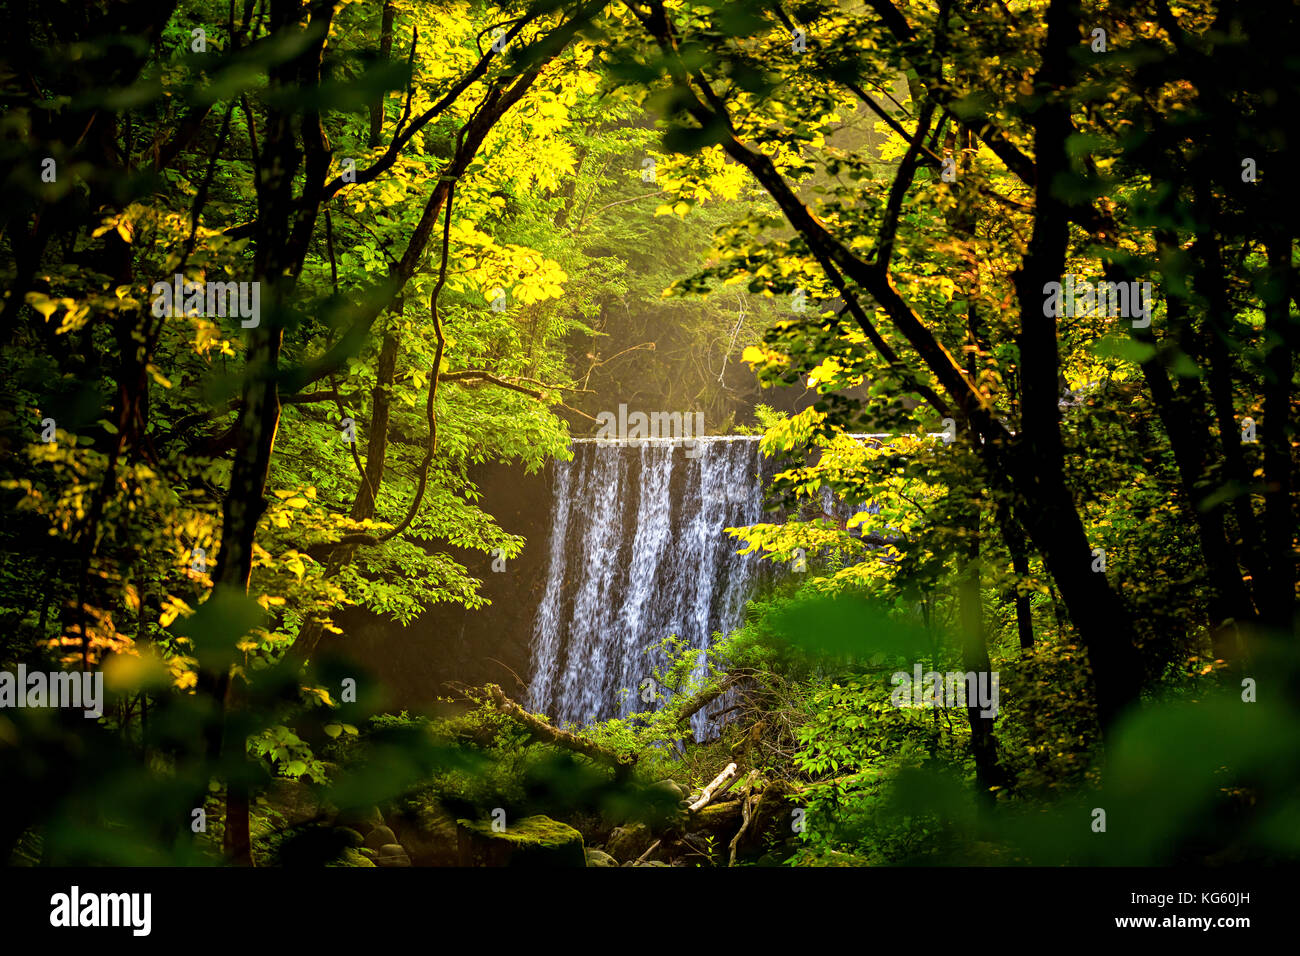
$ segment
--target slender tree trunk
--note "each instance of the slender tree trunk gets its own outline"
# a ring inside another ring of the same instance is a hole
[[[393,33],[394,11],[392,0],[385,0],[382,11],[379,56],[381,63],[387,63],[391,55]],[[382,131],[384,116],[384,95],[381,91],[369,108],[369,125],[368,147],[376,148],[382,145]]]
[[[992,681],[991,666],[984,630],[981,592],[979,511],[971,507],[966,521],[970,542],[958,583],[958,605],[962,642],[962,659],[964,671],[978,675],[980,681]],[[983,714],[978,700],[973,699],[975,687],[968,686],[966,711],[971,731],[971,747],[976,767],[977,788],[981,798],[990,801],[994,799],[993,787],[1005,786],[1005,775],[999,766],[993,716]]]
[[[1004,505],[998,508],[997,515],[1001,534],[1012,560],[1012,568],[1016,578],[1015,606],[1019,644],[1022,650],[1034,647],[1034,635],[1030,595],[1023,590],[1022,584],[1029,575],[1029,550],[1025,535],[1009,506]]]
[[[221,545],[214,574],[214,599],[223,594],[247,596],[257,525],[266,507],[265,490],[281,409],[278,391],[279,361],[287,297],[303,264],[319,204],[311,199],[318,194],[329,161],[318,156],[323,145],[318,116],[305,114],[302,129],[308,158],[302,201],[295,203],[292,194],[294,179],[303,155],[294,142],[291,113],[270,110],[257,173],[259,211],[255,235],[254,280],[262,283],[262,313],[258,326],[250,330],[245,375],[229,488],[223,508]],[[302,55],[271,70],[272,87],[319,84],[320,63],[334,7],[328,0],[315,0],[306,29],[311,39]],[[207,751],[210,760],[219,755],[237,765],[244,757],[245,740],[224,740],[225,715],[231,704],[231,661],[199,673],[200,686],[217,702],[219,715],[209,726]],[[238,772],[228,779],[225,836],[226,856],[237,865],[253,865],[249,827],[249,793]],[[292,0],[271,0],[272,33],[286,34],[296,29],[301,8]]]
[[[395,374],[398,351],[398,340],[391,331],[385,334],[379,355],[376,384],[372,392],[372,412],[370,430],[367,441],[367,453],[364,477],[358,489],[351,512],[351,517],[358,521],[373,518],[375,511],[376,497],[384,474],[391,405],[391,390],[395,381]]]
[[[1223,504],[1213,502],[1214,484],[1206,479],[1212,455],[1207,412],[1202,402],[1199,384],[1191,381],[1175,389],[1162,360],[1154,356],[1140,365],[1173,451],[1188,516],[1197,529],[1197,539],[1206,568],[1211,595],[1208,609],[1213,623],[1212,639],[1214,656],[1226,660],[1235,660],[1240,650],[1238,627],[1248,625],[1255,617],[1255,609],[1237,563],[1235,551],[1228,537]],[[1177,296],[1168,298],[1167,313],[1170,325],[1179,330],[1187,324],[1186,302]],[[1176,248],[1177,237],[1164,231],[1157,238],[1163,248]],[[1136,339],[1155,346],[1155,338],[1148,329],[1134,331]]]
[[[1265,302],[1265,330],[1270,339],[1265,360],[1264,405],[1261,440],[1263,445],[1265,490],[1264,497],[1265,522],[1264,548],[1268,563],[1267,600],[1262,610],[1265,624],[1280,636],[1290,639],[1294,633],[1296,565],[1294,503],[1292,499],[1292,453],[1289,435],[1293,428],[1293,360],[1292,345],[1297,335],[1289,317],[1292,286],[1292,237],[1284,230],[1278,230],[1268,241],[1267,251],[1270,270],[1277,281]],[[1297,191],[1288,182],[1281,190],[1287,197],[1294,197]]]
[[[386,332],[379,356],[376,384],[372,391],[372,410],[363,475],[356,493],[350,515],[355,520],[365,520],[374,517],[377,496],[385,472],[386,454],[391,407],[391,390],[395,380],[398,340],[392,332]],[[321,620],[314,618],[304,623],[288,652],[288,658],[301,664],[307,661],[315,651],[324,632],[324,625]],[[351,558],[356,549],[349,547],[330,556],[327,575],[334,576]]]

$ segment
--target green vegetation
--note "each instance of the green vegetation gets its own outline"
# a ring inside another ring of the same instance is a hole
[[[0,215],[0,668],[102,672],[107,695],[102,717],[40,707],[0,708],[0,855],[15,864],[534,865],[1196,864],[1293,860],[1300,849],[1300,653],[1296,635],[1297,285],[1295,277],[1296,9],[1199,0],[1181,3],[725,2],[173,2],[27,5],[0,58],[0,149],[7,200]],[[652,707],[589,727],[556,728],[488,688],[460,688],[429,715],[387,714],[382,686],[320,652],[349,638],[341,617],[359,608],[401,628],[440,605],[482,611],[485,594],[464,553],[515,559],[526,545],[486,508],[476,477],[490,464],[535,474],[617,403],[705,412],[714,432],[762,432],[762,450],[782,464],[771,485],[771,521],[729,530],[737,547],[783,567],[734,633],[717,636],[701,678],[695,651],[666,634]],[[896,674],[997,675],[996,702],[900,707]],[[1050,298],[1066,280],[1131,285],[1121,313]],[[702,706],[728,714],[720,739],[695,741],[688,717]],[[822,511],[826,488],[849,517]],[[214,285],[235,284],[213,315]]]

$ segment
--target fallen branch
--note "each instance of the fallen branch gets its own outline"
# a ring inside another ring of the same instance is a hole
[[[739,829],[729,844],[729,866],[735,865],[738,846],[740,841],[748,829],[751,821],[753,806],[757,799],[753,795],[753,786],[758,774],[758,770],[751,770],[745,779],[744,790],[744,795],[741,799],[742,823]]]
[[[632,770],[635,758],[625,758],[594,743],[551,725],[527,712],[515,702],[507,697],[497,684],[488,684],[484,688],[498,712],[511,717],[523,725],[533,738],[548,743],[573,751],[598,762],[612,766],[620,779]]]
[[[712,688],[697,695],[680,713],[678,719],[678,725],[684,725],[700,710],[721,696],[744,675],[733,674],[727,676]]]
[[[656,839],[647,849],[642,855],[638,857],[634,863],[634,865],[638,865],[646,861],[651,854],[660,846],[662,839]]]
[[[733,776],[720,788],[713,794],[713,799],[717,800],[729,792],[736,783],[740,782],[742,778],[738,776]]]
[[[711,800],[720,786],[737,773],[737,766],[734,762],[728,764],[726,768],[706,786],[697,800],[688,807],[689,812],[695,813],[704,808]]]

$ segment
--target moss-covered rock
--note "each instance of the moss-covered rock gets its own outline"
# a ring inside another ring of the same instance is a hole
[[[339,824],[354,829],[364,836],[377,827],[385,825],[385,820],[377,806],[366,806],[365,807],[351,808],[341,811],[338,820]]]
[[[377,861],[379,867],[411,867],[411,861],[405,849],[399,844],[394,843],[385,845],[379,848],[379,855]]]
[[[606,845],[607,851],[619,861],[635,860],[653,843],[654,838],[649,827],[644,824],[636,823],[616,828],[610,835]]]
[[[616,867],[619,865],[616,859],[609,854],[601,850],[592,848],[585,849],[586,861],[587,867]]]
[[[649,790],[657,794],[662,794],[672,800],[675,804],[679,804],[688,797],[686,790],[678,781],[670,778],[665,778],[650,785]]]
[[[357,849],[350,847],[343,851],[342,855],[335,861],[328,864],[328,866],[339,867],[368,867],[373,868],[377,865],[373,861]]]
[[[265,801],[269,808],[279,814],[290,827],[325,819],[326,815],[324,806],[313,788],[303,781],[284,778],[274,778],[269,786],[265,795]]]
[[[337,830],[340,836],[346,843],[349,847],[358,848],[363,847],[365,840],[360,832],[349,827],[338,827]]]
[[[581,834],[574,828],[545,816],[537,815],[512,821],[500,832],[494,831],[491,821],[457,820],[460,865],[475,866],[548,867],[585,867],[587,863]]]
[[[398,843],[398,839],[391,828],[384,826],[379,826],[372,830],[366,837],[364,841],[365,846],[372,849],[378,850],[385,845]]]

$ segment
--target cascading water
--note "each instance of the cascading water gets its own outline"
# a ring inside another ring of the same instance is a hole
[[[589,723],[646,708],[636,694],[641,683],[661,660],[646,654],[647,649],[673,634],[701,652],[697,675],[703,674],[705,654],[715,632],[725,634],[740,624],[752,587],[771,567],[754,555],[737,555],[740,543],[723,529],[771,520],[763,511],[764,488],[772,469],[758,451],[758,437],[727,436],[693,439],[696,457],[688,457],[689,444],[667,440],[577,440],[572,462],[555,462],[549,564],[545,591],[535,619],[529,707],[560,722]],[[712,735],[714,721],[702,710],[691,719],[697,739]]]

